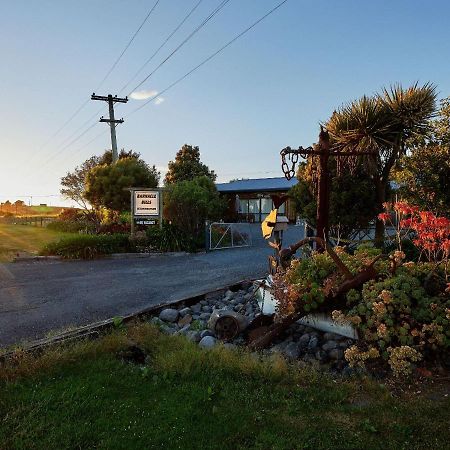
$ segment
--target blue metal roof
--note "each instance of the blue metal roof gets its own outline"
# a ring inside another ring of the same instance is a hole
[[[255,192],[278,191],[286,191],[298,183],[296,177],[288,181],[285,177],[278,177],[276,178],[247,179],[233,181],[226,183],[216,183],[217,190],[222,193],[231,192]]]

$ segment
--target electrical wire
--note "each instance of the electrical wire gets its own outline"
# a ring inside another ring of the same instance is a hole
[[[158,4],[159,4],[160,0],[156,0],[155,4],[153,6],[150,10],[141,24],[131,38],[121,53],[102,80],[96,90],[98,90],[103,84],[117,65],[123,56],[134,40],[139,32],[147,21],[155,9]]]
[[[222,0],[217,7],[214,8],[209,14],[187,37],[164,59],[151,74],[148,75],[145,80],[143,80],[141,84],[144,82],[163,65],[178,51],[202,28],[231,0]],[[91,129],[95,124],[89,127],[85,130],[75,139],[60,149],[49,158],[53,159],[74,143]],[[187,19],[195,10],[199,6],[200,2],[197,2],[188,14],[183,20],[169,36],[169,39],[176,32]],[[91,119],[85,122],[80,128],[87,124]],[[158,2],[157,2],[152,9],[149,14],[151,13]],[[165,43],[168,39],[159,47],[162,48]],[[48,163],[48,159],[44,164],[44,165]]]
[[[164,60],[133,89],[130,91],[129,95],[141,86],[174,55],[199,31],[217,14],[225,7],[230,0],[223,0],[195,29],[167,56]]]
[[[206,58],[200,63],[186,73],[164,89],[160,92],[149,99],[126,116],[127,117],[135,113],[143,108],[160,96],[175,86],[193,73],[223,51],[232,44],[251,30],[266,18],[273,13],[289,0],[283,0],[253,23],[221,47],[216,51]]]
[[[152,14],[158,4],[159,4],[160,0],[156,0],[156,1],[138,28],[132,36],[124,48],[119,56],[115,61],[111,67],[98,85],[96,89],[97,90],[101,87],[117,65],[136,37],[144,25]],[[91,98],[88,98],[82,103],[62,126],[33,154],[32,160],[34,160],[38,153],[43,149],[65,128],[84,108],[89,102]]]
[[[142,71],[153,59],[165,45],[182,26],[189,18],[195,11],[202,2],[204,0],[199,0],[191,9],[178,25],[175,28],[155,51],[144,63],[128,82],[120,89],[119,94],[121,94],[129,85]]]

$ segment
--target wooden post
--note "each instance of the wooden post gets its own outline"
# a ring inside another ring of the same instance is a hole
[[[317,196],[318,200],[317,207],[317,231],[316,236],[328,242],[329,212],[329,205],[330,189],[329,182],[330,178],[328,166],[330,145],[328,132],[321,128],[321,131],[319,135],[319,146],[320,150],[319,161],[319,170],[318,191]],[[319,251],[323,252],[325,249],[319,244]]]
[[[134,209],[134,190],[130,188],[131,200],[131,237],[134,238],[135,234],[135,228]]]

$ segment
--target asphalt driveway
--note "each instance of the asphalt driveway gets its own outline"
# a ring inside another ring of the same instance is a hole
[[[272,251],[259,236],[259,226],[253,226],[254,247],[222,250],[206,253],[173,257],[163,256],[140,259],[131,259],[83,261],[47,261],[0,264],[0,347],[43,337],[50,331],[86,324],[119,315],[125,315],[162,302],[169,302],[226,286],[245,279],[263,276],[267,271],[267,257]],[[301,238],[300,228],[292,227],[286,237],[286,243]]]

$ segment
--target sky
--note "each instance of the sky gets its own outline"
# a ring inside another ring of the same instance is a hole
[[[0,53],[2,64],[0,75],[0,201],[22,199],[28,203],[66,204],[59,194],[61,176],[94,154],[99,155],[110,147],[109,126],[98,122],[101,115],[107,116],[107,103],[89,100],[92,93],[123,96],[134,93],[127,104],[116,104],[116,118],[124,117],[125,123],[117,127],[118,147],[140,152],[146,162],[164,172],[180,147],[185,143],[199,146],[202,160],[217,173],[220,183],[235,178],[258,178],[282,176],[279,152],[284,147],[308,146],[317,140],[320,121],[326,121],[335,108],[365,94],[370,95],[391,84],[435,83],[440,98],[450,96],[450,1],[388,0],[332,0],[289,0],[245,35],[182,81],[133,114],[149,95],[158,94],[278,4],[281,0],[231,0],[178,51],[138,88],[134,89],[153,70],[220,4],[222,0],[203,0],[189,18],[135,79],[135,74],[199,0],[161,0],[106,80],[102,81],[154,4],[156,0],[0,0]]]

